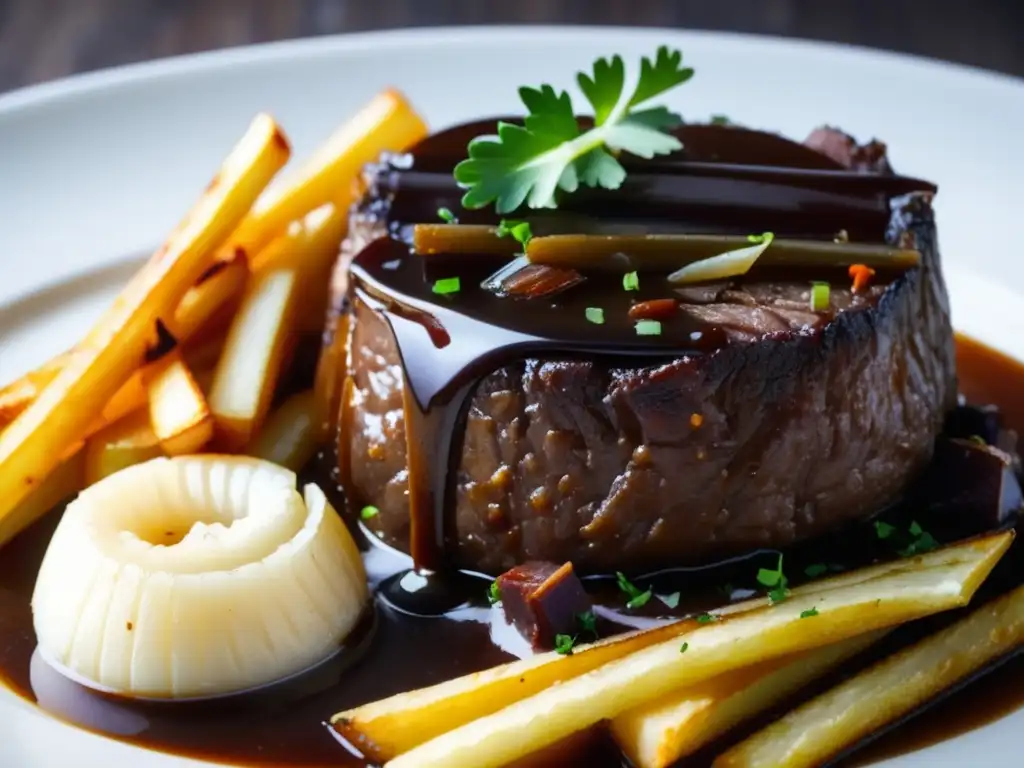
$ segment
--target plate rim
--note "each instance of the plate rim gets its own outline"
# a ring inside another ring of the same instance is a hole
[[[356,53],[375,47],[402,44],[424,47],[482,37],[536,42],[539,37],[566,38],[584,38],[611,34],[639,39],[668,35],[682,35],[707,40],[722,39],[738,44],[797,49],[805,53],[828,53],[855,59],[873,59],[915,68],[940,69],[945,75],[975,79],[993,86],[1024,90],[1024,77],[932,57],[846,43],[754,33],[667,27],[606,25],[524,24],[520,25],[445,25],[348,32],[247,44],[104,67],[18,87],[0,94],[0,114],[40,106],[53,99],[83,97],[95,91],[213,68],[224,69],[246,65],[254,60],[271,61],[341,52]]]
[[[1024,94],[1024,78],[926,57],[852,45],[766,35],[673,28],[547,25],[482,25],[459,27],[444,26],[358,32],[239,46],[215,51],[206,51],[99,69],[38,84],[29,85],[0,94],[0,119],[59,103],[72,105],[105,91],[210,71],[224,71],[280,61],[352,56],[403,46],[405,50],[424,50],[448,43],[500,41],[503,45],[564,41],[568,35],[573,43],[613,37],[628,37],[628,44],[664,41],[657,38],[690,39],[755,47],[780,53],[797,53],[800,57],[839,56],[849,63],[892,63],[909,72],[927,73],[1018,97]],[[140,749],[151,756],[141,762],[168,758],[176,766],[210,764],[135,745],[67,723],[7,692],[0,702],[0,712],[8,711],[15,697],[22,710],[46,721],[47,729],[71,728],[85,738],[103,740],[98,752],[115,754],[117,747],[128,747],[133,756]],[[112,254],[103,261],[77,271],[62,269],[44,284],[0,302],[0,307],[64,282],[77,279],[126,258],[123,254]],[[943,269],[948,283],[953,274],[964,274],[986,290],[997,291],[1020,302],[1024,292],[1000,284],[989,274],[946,262]],[[1012,337],[1007,329],[997,335],[982,333],[982,340],[1018,359],[1024,361],[1024,333]],[[918,764],[918,759],[943,758],[932,751],[942,743],[883,764],[887,766]],[[983,732],[1000,724],[996,722],[970,732],[967,736],[983,737]],[[1024,317],[1015,324],[1024,331]]]

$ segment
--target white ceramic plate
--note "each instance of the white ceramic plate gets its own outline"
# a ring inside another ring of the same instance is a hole
[[[1024,82],[938,63],[846,48],[751,37],[652,30],[527,28],[505,29],[470,28],[362,35],[240,49],[93,74],[0,96],[0,382],[21,373],[70,344],[128,276],[137,255],[153,247],[182,214],[255,112],[268,109],[280,120],[301,155],[316,145],[334,126],[385,85],[403,89],[436,127],[476,116],[518,110],[515,87],[548,81],[568,87],[576,70],[601,55],[619,52],[631,61],[665,43],[681,48],[698,75],[673,97],[674,106],[691,119],[721,112],[740,122],[801,137],[823,122],[840,126],[864,139],[877,135],[887,141],[899,171],[939,182],[938,211],[943,252],[958,328],[1024,359],[1024,263],[1018,242],[1024,196]],[[16,768],[121,765],[143,768],[181,768],[199,763],[136,749],[57,723],[4,691],[0,693],[0,765]],[[885,764],[893,766],[1019,766],[1024,710],[966,735]]]

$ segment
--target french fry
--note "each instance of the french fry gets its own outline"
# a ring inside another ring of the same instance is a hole
[[[296,320],[296,330],[300,333],[318,333],[323,329],[330,292],[331,276],[347,226],[347,209],[328,203],[313,211],[302,220],[292,223],[284,234],[274,240],[254,257],[251,263],[254,272],[277,268],[291,268],[297,271],[300,280],[299,293],[302,297]]]
[[[238,248],[251,255],[260,251],[291,224],[325,203],[334,202],[340,210],[347,211],[354,197],[354,183],[367,163],[377,160],[383,151],[400,151],[408,148],[427,135],[427,127],[402,94],[389,88],[377,95],[349,120],[342,124],[330,138],[293,174],[267,191],[258,201],[230,240],[228,252]]]
[[[153,431],[165,453],[170,456],[186,455],[199,452],[213,437],[214,426],[213,417],[201,389],[178,352],[173,352],[157,364],[148,377],[149,416]]]
[[[152,428],[148,411],[140,410],[129,415],[115,423],[108,426],[87,440],[84,451],[84,487],[94,484],[106,477],[128,467],[165,455],[160,443]]]
[[[63,501],[70,499],[87,485],[85,475],[85,452],[80,444],[73,448],[68,456],[62,460],[48,477],[26,497],[22,500],[16,513],[28,519],[39,519]]]
[[[953,625],[882,661],[789,713],[774,723],[729,750],[714,762],[714,768],[807,768],[818,765],[911,711],[980,668],[1024,643],[1024,586],[979,608]]]
[[[319,446],[316,437],[317,417],[312,389],[291,396],[269,415],[262,429],[246,450],[247,455],[265,460],[298,472],[313,458]]]
[[[286,352],[299,283],[297,272],[289,269],[269,269],[252,275],[241,304],[229,330],[223,353],[217,365],[209,398],[209,405],[215,421],[215,440],[219,449],[233,452],[242,450],[260,427],[267,414]]]
[[[728,673],[669,696],[664,699],[618,716],[609,725],[618,745],[637,768],[668,768],[682,758],[691,754],[743,721],[776,705],[809,683],[877,642],[888,631],[878,630],[837,643]]]
[[[0,431],[12,422],[38,397],[40,392],[46,387],[67,363],[70,359],[72,352],[68,351],[56,356],[39,367],[7,385],[0,392]]]
[[[729,616],[721,621],[702,625],[681,637],[662,642],[616,660],[447,732],[388,762],[386,768],[496,768],[541,749],[587,727],[719,675],[779,657],[819,647],[858,635],[966,604],[1011,543],[1012,533],[999,533],[902,561],[902,566],[882,576],[825,592],[790,597],[784,603]],[[810,619],[801,618],[800,613],[814,609],[818,613]]]
[[[331,720],[332,724],[364,754],[375,762],[383,762],[485,714],[496,712],[508,705],[617,659],[689,631],[696,623],[683,621],[654,629],[621,635],[588,645],[578,646],[569,657],[552,651],[395,696],[336,714]]]
[[[21,501],[49,475],[69,446],[82,439],[102,407],[142,364],[158,318],[171,316],[185,294],[211,263],[217,247],[232,233],[267,183],[286,161],[290,148],[270,116],[259,115],[225,161],[215,179],[177,229],[129,283],[76,349],[74,355],[34,402],[0,435],[0,544],[5,543],[34,520],[16,512]]]
[[[681,621],[661,628],[625,634],[588,646],[578,646],[570,657],[551,652],[445,682],[432,687],[401,694],[334,715],[332,722],[367,755],[379,762],[384,762],[433,738],[482,716],[493,713],[559,682],[578,676],[608,662],[667,639],[677,637],[699,626],[693,622]],[[878,580],[905,571],[908,561],[894,560],[809,582],[791,590],[790,599],[800,597],[808,598]],[[710,611],[716,616],[727,617],[771,606],[767,597],[756,597]],[[947,547],[930,554],[930,564],[936,567],[957,565],[963,555],[958,547]]]
[[[244,258],[234,258],[228,261],[218,263],[215,271],[186,292],[174,313],[173,320],[165,323],[168,330],[179,343],[184,343],[193,338],[208,323],[219,314],[230,308],[240,298],[245,287],[249,271],[248,264]]]
[[[171,319],[164,320],[165,328],[180,342],[187,341],[215,317],[226,309],[239,297],[245,284],[248,269],[245,259],[235,258],[220,264],[217,271],[186,292]],[[75,353],[73,349],[60,354],[0,390],[0,430],[7,426],[30,405],[67,364]],[[145,391],[143,375],[134,376],[115,394],[104,408],[102,416],[95,422],[93,432],[112,423],[146,402],[141,396]]]

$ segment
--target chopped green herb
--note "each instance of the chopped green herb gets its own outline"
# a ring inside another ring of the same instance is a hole
[[[490,604],[494,605],[501,602],[499,587],[497,579],[490,584],[488,592],[488,599]]]
[[[578,614],[577,615],[577,620],[582,630],[592,635],[594,639],[597,639],[598,635],[596,627],[596,622],[597,618],[593,610]]]
[[[562,655],[573,655],[573,649],[576,643],[576,637],[564,634],[557,634],[555,638],[555,651]]]
[[[827,310],[830,305],[830,285],[826,282],[816,281],[812,283],[810,302],[811,311],[819,312]]]
[[[919,537],[925,532],[918,522],[912,520],[909,530],[910,535],[914,537]]]
[[[813,564],[804,569],[805,575],[809,578],[817,578],[829,571],[828,566],[822,563]]]
[[[800,613],[800,619],[817,616],[819,613],[815,606],[811,608]]]
[[[708,613],[704,613],[697,616],[696,619],[697,623],[702,624],[712,623],[720,619],[719,617]]]
[[[506,220],[502,219],[499,223],[497,230],[498,237],[503,237],[510,236],[525,247],[532,238],[531,228],[529,222],[518,220]]]
[[[638,274],[636,271],[632,271],[624,274],[622,282],[624,290],[629,291],[637,291],[639,288],[639,281]]]
[[[458,220],[451,210],[445,207],[442,207],[437,210],[437,214],[440,219],[450,224],[458,223]]]
[[[684,642],[680,648],[680,653],[685,653],[688,649],[688,642]]]
[[[938,541],[928,532],[924,532],[916,538],[906,547],[897,552],[902,557],[908,557],[925,553],[936,549],[939,545]]]
[[[626,604],[626,608],[633,609],[641,607],[649,601],[653,593],[651,589],[642,591],[629,581],[627,577],[621,572],[616,572],[616,579],[620,590],[626,594],[630,598]]]
[[[769,599],[773,604],[782,602],[788,597],[788,581],[783,572],[783,555],[780,553],[777,568],[773,570],[763,568],[759,569],[757,576],[757,581],[764,586],[770,588],[768,595]]]
[[[604,324],[604,313],[602,308],[596,307],[587,307],[585,311],[585,316],[588,321],[595,324]]]
[[[371,505],[367,505],[362,508],[360,512],[360,518],[365,521],[365,520],[369,520],[375,517],[379,514],[379,509],[375,506]]]
[[[757,234],[749,234],[747,237],[747,241],[754,244],[761,244],[767,242],[771,243],[774,237],[773,232],[765,232],[759,235]]]
[[[468,158],[455,167],[454,178],[466,192],[461,202],[465,208],[478,209],[494,202],[498,214],[510,213],[525,203],[531,208],[555,208],[558,189],[571,194],[581,185],[617,190],[627,174],[615,155],[623,151],[645,158],[668,154],[683,147],[669,131],[682,123],[681,117],[664,107],[645,106],[650,100],[689,80],[694,70],[682,66],[682,53],[662,46],[653,59],[643,57],[637,83],[631,94],[625,91],[625,64],[620,56],[595,61],[591,73],[578,73],[577,82],[594,111],[594,128],[581,132],[570,96],[547,85],[520,88],[519,94],[528,111],[522,125],[499,122],[496,136],[481,136],[468,143]]]
[[[455,277],[441,279],[435,282],[433,286],[433,293],[441,295],[446,295],[456,293],[460,291],[460,278]]]
[[[676,592],[666,595],[656,595],[657,598],[670,609],[674,609],[679,606],[680,598],[680,592]]]
[[[896,530],[896,527],[883,521],[875,521],[874,525],[877,537],[882,540],[889,539]]]
[[[648,589],[648,590],[629,600],[625,606],[629,609],[636,609],[642,607],[647,604],[652,596],[652,590]]]
[[[725,115],[719,114],[715,114],[710,117],[710,124],[723,126],[732,124],[730,118]]]
[[[635,325],[635,331],[638,336],[656,336],[661,334],[662,330],[662,325],[660,321],[652,320],[638,320]]]

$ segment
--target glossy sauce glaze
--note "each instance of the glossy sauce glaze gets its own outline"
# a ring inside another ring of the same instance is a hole
[[[450,567],[452,496],[468,403],[477,383],[488,373],[518,359],[560,356],[627,364],[631,357],[650,365],[714,353],[731,342],[727,329],[680,312],[661,324],[660,335],[639,336],[628,311],[638,302],[677,296],[665,279],[670,270],[638,272],[638,289],[624,290],[625,269],[583,270],[584,284],[549,297],[521,300],[496,297],[480,284],[508,259],[486,254],[413,254],[407,242],[411,225],[437,221],[440,207],[456,211],[462,223],[498,223],[494,213],[462,210],[452,172],[469,138],[494,131],[494,121],[463,125],[428,138],[411,152],[370,169],[364,216],[392,236],[376,239],[353,258],[347,299],[350,305],[363,305],[384,317],[394,336],[405,379],[404,408],[410,500],[410,550],[419,569],[438,573]],[[530,215],[534,232],[650,232],[747,234],[771,230],[776,236],[832,242],[839,234],[860,243],[899,245],[907,230],[892,226],[892,201],[911,192],[931,194],[936,188],[927,182],[895,175],[886,168],[859,172],[805,146],[773,134],[732,127],[687,124],[678,130],[685,149],[677,156],[655,161],[626,161],[631,172],[620,190],[582,189],[560,201],[559,211]],[[834,284],[833,306],[843,311],[871,306],[900,275],[880,271],[868,296],[850,295],[846,269],[776,269],[756,267],[736,285],[772,283],[796,296],[814,280]],[[802,332],[814,332],[835,319],[836,310],[809,315]],[[458,292],[440,297],[432,291],[437,281],[458,277]],[[586,318],[588,307],[601,307],[605,321],[598,327]],[[351,398],[345,397],[339,422],[344,426]]]
[[[135,702],[98,694],[63,678],[36,655],[29,602],[39,564],[59,515],[57,510],[6,547],[0,563],[0,675],[12,690],[62,720],[141,746],[241,766],[303,766],[365,768],[368,764],[345,749],[344,740],[326,724],[334,712],[498,664],[528,653],[519,635],[505,623],[501,610],[487,605],[488,580],[467,575],[447,585],[443,598],[461,603],[438,620],[411,616],[393,608],[379,590],[374,612],[334,659],[293,680],[247,694],[204,702],[183,704]],[[748,596],[759,588],[754,577],[759,567],[775,567],[778,552],[764,550],[733,561],[695,569],[668,571],[634,579],[660,596],[678,592],[684,597],[674,610],[655,598],[640,610],[625,611],[625,599],[611,579],[586,579],[588,591],[594,596],[601,635],[658,624]],[[989,722],[1024,705],[1024,665],[1018,657],[938,705],[835,764],[839,766],[868,765],[871,760],[922,747]],[[988,400],[993,386],[1014,399],[994,401],[1008,414],[1023,413],[1024,367],[970,340],[959,339],[962,388]],[[787,570],[795,585],[806,564],[824,562],[847,568],[893,556],[892,547],[878,540],[871,525],[865,524],[786,551]],[[584,733],[521,765],[525,767],[583,765],[599,768],[622,768],[623,759],[603,731]],[[354,526],[362,544],[368,575],[378,589],[389,579],[409,579],[410,558],[370,541]],[[1019,581],[1024,561],[1019,542],[976,598],[977,603]],[[899,629],[873,655],[883,655],[956,617],[946,614]],[[766,716],[680,764],[680,768],[705,768],[721,748],[771,718]],[[871,659],[854,660],[816,688],[855,672]],[[899,525],[908,521],[913,510],[886,510],[885,519]],[[921,517],[915,506],[915,518],[942,538],[940,522]],[[1009,427],[1024,430],[1024,419],[1009,418]],[[323,457],[311,476],[324,477]]]

